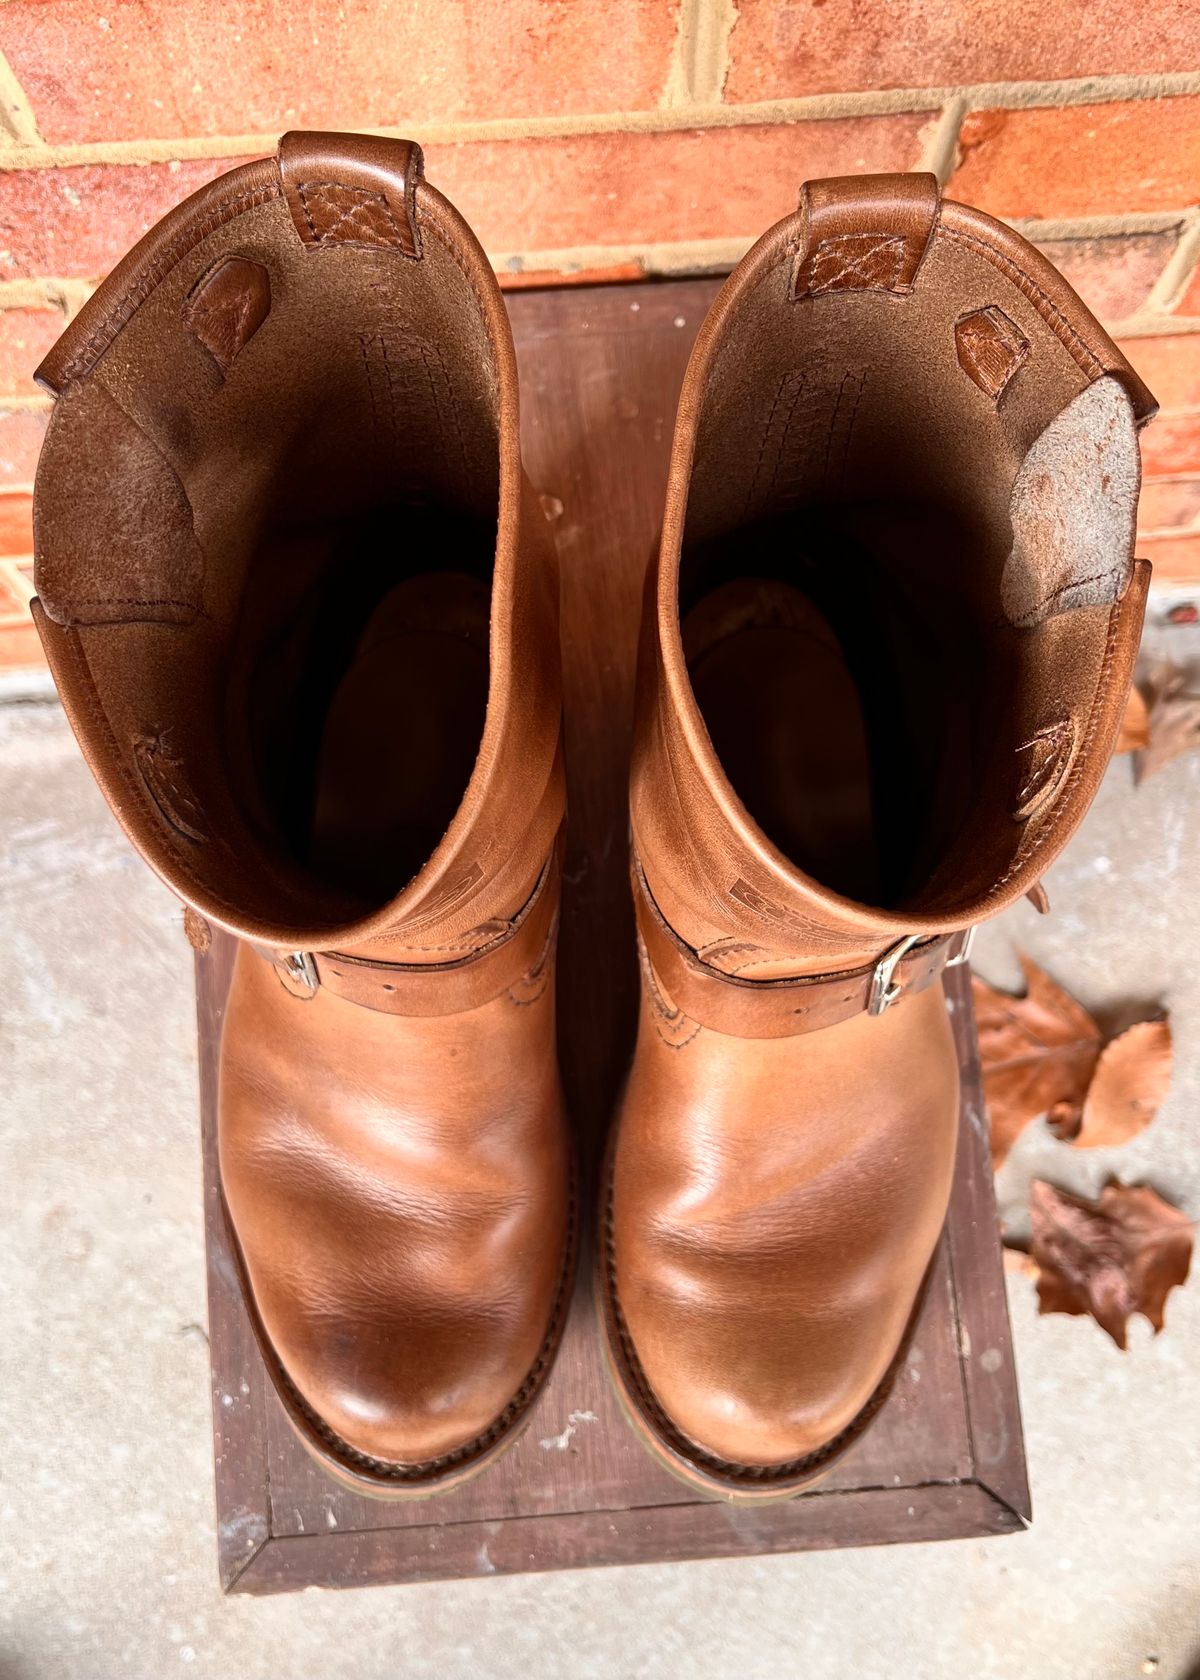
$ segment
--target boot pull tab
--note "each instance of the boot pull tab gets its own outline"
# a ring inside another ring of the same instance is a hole
[[[343,245],[359,248],[393,250],[412,260],[420,260],[422,249],[416,211],[416,186],[423,177],[423,155],[414,142],[347,133],[294,131],[282,136],[278,150],[278,168],[284,196],[300,239],[308,247]]]
[[[928,172],[839,177],[804,183],[799,194],[804,234],[793,278],[793,302],[840,291],[881,291],[904,297],[910,293],[936,224],[940,202],[937,178]]]

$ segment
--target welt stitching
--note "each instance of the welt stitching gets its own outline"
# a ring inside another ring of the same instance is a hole
[[[572,1184],[564,1242],[564,1258],[549,1326],[535,1362],[524,1381],[503,1412],[483,1431],[462,1446],[440,1456],[414,1464],[377,1459],[353,1447],[341,1437],[309,1406],[277,1359],[275,1368],[288,1394],[316,1433],[344,1457],[356,1464],[396,1481],[419,1481],[476,1457],[503,1435],[518,1415],[529,1407],[535,1397],[556,1345],[568,1284],[573,1277],[576,1213],[576,1193]]]
[[[615,1223],[613,1215],[614,1172],[610,1168],[605,1205],[604,1230],[605,1255],[604,1262],[609,1307],[628,1375],[632,1378],[639,1399],[669,1445],[684,1458],[734,1480],[764,1484],[793,1479],[819,1467],[862,1431],[888,1396],[909,1342],[907,1332],[889,1367],[869,1399],[841,1432],[814,1452],[780,1465],[758,1466],[740,1464],[720,1458],[683,1436],[658,1402],[642,1370],[620,1304],[617,1288],[615,1254]],[[915,1311],[909,1322],[910,1331],[916,1315]]]
[[[95,606],[176,607],[194,612],[199,616],[206,616],[193,602],[168,598],[137,599],[105,596],[106,597],[73,597],[72,606]]]
[[[115,304],[64,368],[62,376],[64,382],[90,367],[153,289],[209,234],[246,211],[273,201],[280,196],[281,190],[277,184],[268,183],[243,191],[213,206],[200,223],[186,227],[153,261],[119,303]]]

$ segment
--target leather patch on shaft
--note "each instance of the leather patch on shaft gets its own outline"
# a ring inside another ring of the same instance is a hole
[[[225,374],[240,351],[264,323],[271,306],[271,290],[268,271],[256,262],[236,256],[222,259],[205,273],[184,302],[183,315],[184,324]]]
[[[416,211],[416,190],[424,169],[421,149],[412,142],[353,134],[296,132],[285,135],[279,145],[278,163],[283,193],[297,233],[304,246],[315,247],[342,245],[354,248],[393,251],[417,261],[422,251]]]
[[[820,241],[797,276],[797,297],[810,297],[832,292],[879,290],[891,292],[899,289],[907,251],[903,237],[877,233],[843,235]]]
[[[803,231],[792,282],[793,301],[846,292],[881,292],[902,298],[910,294],[930,243],[939,211],[939,188],[935,177],[927,173],[832,178],[804,183],[799,197]]]
[[[959,319],[954,330],[956,351],[960,366],[977,387],[997,404],[1017,372],[1030,356],[1030,345],[1009,317],[998,306],[990,305]]]

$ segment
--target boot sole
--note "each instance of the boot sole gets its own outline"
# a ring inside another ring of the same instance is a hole
[[[551,1371],[569,1315],[579,1249],[577,1177],[572,1173],[563,1261],[550,1324],[534,1364],[509,1405],[487,1429],[462,1446],[431,1460],[401,1463],[373,1459],[339,1437],[304,1400],[281,1363],[260,1320],[240,1248],[223,1195],[220,1206],[243,1300],[263,1362],[291,1429],[303,1448],[326,1474],[353,1493],[390,1503],[420,1501],[453,1491],[485,1471],[516,1444],[529,1421]]]

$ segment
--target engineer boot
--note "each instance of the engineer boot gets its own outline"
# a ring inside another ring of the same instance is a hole
[[[762,237],[721,291],[698,338],[681,396],[660,550],[648,581],[630,808],[643,993],[637,1049],[611,1151],[600,1278],[610,1354],[624,1402],[651,1446],[693,1484],[736,1498],[789,1496],[814,1478],[859,1434],[886,1394],[948,1206],[958,1120],[957,1068],[940,976],[963,952],[967,930],[1031,890],[1085,813],[1110,757],[1137,646],[1150,567],[1131,558],[1140,467],[1136,428],[1154,409],[1151,396],[1054,268],[1007,227],[939,196],[933,177],[916,175],[811,182],[797,211]]]
[[[334,134],[288,134],[275,158],[239,167],[180,205],[133,250],[70,326],[39,371],[56,400],[36,483],[37,620],[66,710],[97,779],[136,848],[187,905],[240,939],[222,1038],[218,1136],[223,1194],[261,1347],[293,1426],[325,1466],[366,1493],[431,1493],[480,1468],[517,1433],[547,1372],[563,1325],[572,1263],[570,1158],[555,1057],[553,980],[563,808],[556,560],[520,459],[515,359],[503,303],[484,255],[460,216],[422,179],[420,150],[406,143]]]

